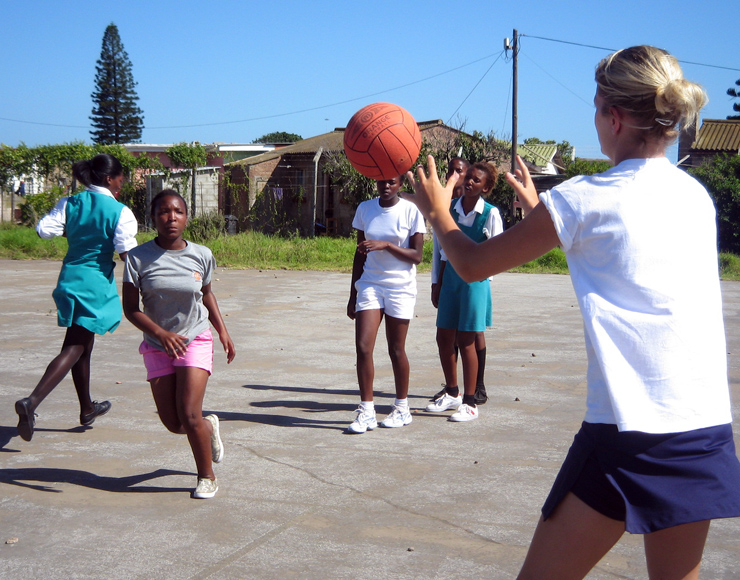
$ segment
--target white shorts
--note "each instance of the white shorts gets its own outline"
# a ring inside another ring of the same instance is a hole
[[[354,284],[357,291],[356,306],[355,310],[358,311],[378,309],[383,310],[386,315],[395,318],[409,320],[413,318],[416,299],[416,289],[386,287],[359,280]]]

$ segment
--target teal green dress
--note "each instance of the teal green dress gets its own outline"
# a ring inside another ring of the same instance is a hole
[[[107,195],[85,191],[68,198],[66,206],[66,233],[68,248],[53,295],[58,311],[58,325],[64,327],[78,325],[98,334],[114,331],[121,321],[122,309],[114,277],[114,234],[124,205]]]
[[[492,301],[490,283],[487,278],[481,281],[470,283],[466,283],[455,270],[449,260],[445,266],[443,274],[437,313],[437,327],[440,328],[471,332],[482,332],[492,325]],[[483,212],[477,215],[472,225],[468,226],[463,225],[458,222],[459,214],[453,209],[458,200],[453,200],[450,211],[458,226],[466,235],[479,244],[487,239],[483,231],[488,216],[494,206],[485,201]]]

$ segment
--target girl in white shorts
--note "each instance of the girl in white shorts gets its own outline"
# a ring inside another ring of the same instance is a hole
[[[357,416],[348,429],[350,433],[363,433],[378,427],[373,399],[374,364],[373,353],[380,324],[385,314],[386,334],[395,382],[396,398],[392,411],[380,425],[387,427],[403,427],[412,421],[407,399],[409,380],[409,365],[405,350],[405,343],[409,322],[413,316],[416,298],[416,266],[422,260],[423,236],[426,230],[423,216],[414,205],[400,198],[398,194],[403,182],[403,175],[392,179],[376,181],[379,197],[361,203],[358,207],[352,226],[357,229],[358,243],[354,260],[350,296],[347,308],[348,317],[356,321],[357,370],[361,401]]]

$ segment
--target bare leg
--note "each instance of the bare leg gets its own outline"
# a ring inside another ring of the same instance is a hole
[[[195,459],[199,477],[215,478],[212,468],[210,438],[212,431],[212,424],[202,417],[202,403],[209,373],[201,369],[188,367],[176,367],[176,373],[157,378],[150,381],[153,395],[160,419],[170,432],[178,434],[187,434]]]
[[[212,431],[212,425],[203,417],[202,407],[208,376],[208,372],[202,369],[193,367],[176,367],[176,400],[178,416],[188,438],[195,460],[199,478],[216,479],[213,471],[210,438]]]
[[[181,423],[177,412],[176,401],[176,374],[170,374],[150,380],[152,393],[159,417],[164,426],[171,432],[177,434],[184,434],[185,430]]]
[[[579,580],[585,577],[588,573],[612,547],[624,533],[624,522],[611,519],[595,511],[571,493],[568,493],[550,518],[546,520],[540,518],[518,580]]]
[[[446,387],[454,388],[458,386],[457,377],[457,331],[454,329],[437,328],[437,332],[436,337],[441,365],[445,379]]]
[[[61,351],[49,364],[43,376],[29,397],[31,401],[31,411],[35,410],[39,405],[63,379],[69,371],[73,369],[73,377],[82,413],[88,413],[94,410],[89,392],[89,380],[90,358],[94,341],[94,333],[80,326],[74,325],[67,329]]]
[[[405,344],[410,320],[391,317],[386,315],[386,334],[387,338],[389,355],[391,360],[394,375],[396,398],[401,399],[405,399],[408,395],[410,370],[407,356],[405,350]]]
[[[373,353],[378,331],[383,315],[382,309],[356,311],[355,320],[355,335],[357,359],[357,372],[361,401],[373,401],[374,364],[373,359]]]
[[[485,374],[486,350],[485,332],[476,332],[475,347],[478,358],[478,369],[476,381],[476,386],[485,386],[484,376]]]
[[[460,349],[460,354],[462,361],[463,373],[464,393],[471,396],[475,394],[476,383],[478,370],[478,360],[475,345],[476,332],[457,331],[457,343]]]
[[[655,580],[698,580],[701,560],[711,520],[706,520],[673,527],[644,535],[644,542],[649,578]]]

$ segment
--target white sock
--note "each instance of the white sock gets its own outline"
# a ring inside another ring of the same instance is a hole
[[[375,413],[374,405],[374,401],[361,401],[360,403],[360,407],[363,411],[364,412],[371,413]]]
[[[394,404],[394,406],[399,407],[404,409],[408,409],[409,407],[408,400],[407,398],[401,399],[396,398]]]

